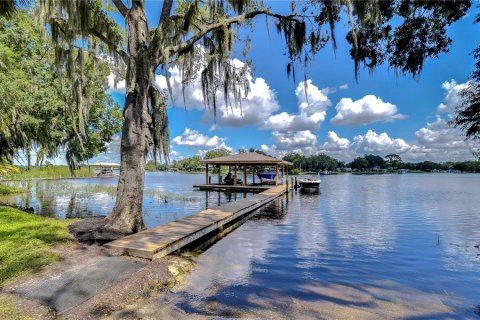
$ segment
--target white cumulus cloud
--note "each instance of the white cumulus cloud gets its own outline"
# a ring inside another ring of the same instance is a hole
[[[298,131],[280,132],[276,131],[272,132],[273,138],[278,149],[291,149],[305,147],[309,147],[313,146],[317,143],[317,139],[316,135],[309,130],[304,130],[302,131]]]
[[[298,103],[298,113],[294,114],[283,112],[276,114],[270,116],[261,128],[266,130],[285,131],[297,131],[314,130],[318,129],[325,119],[326,113],[329,106],[331,106],[331,102],[328,98],[326,93],[313,84],[311,79],[304,82],[300,82],[295,91]]]
[[[115,76],[113,73],[110,73],[109,77],[108,75],[108,83],[110,92],[114,92],[121,93],[125,94],[126,82],[124,79],[117,79],[117,83],[115,85]]]
[[[351,144],[349,140],[347,138],[343,138],[339,137],[337,133],[333,131],[329,131],[326,138],[325,142],[322,144],[322,148],[326,150],[333,151],[347,150],[350,148]]]
[[[424,158],[442,161],[454,161],[466,159],[471,159],[473,152],[479,151],[480,145],[477,141],[467,141],[459,130],[450,126],[447,120],[446,120],[437,115],[436,121],[429,123],[424,127],[418,130],[415,134],[418,144],[417,148],[413,150],[417,158],[421,159]]]
[[[217,91],[216,127],[226,126],[233,127],[239,127],[247,125],[256,125],[261,123],[272,114],[278,110],[279,106],[275,93],[269,86],[263,78],[255,78],[248,76],[250,90],[239,106],[225,105],[223,92]],[[200,77],[201,70],[199,70],[196,78],[183,88],[181,73],[178,67],[174,67],[169,70],[173,97],[173,105],[190,109],[205,110],[205,119],[213,119],[213,113],[205,107],[201,82]],[[157,87],[163,90],[167,90],[167,83],[166,78],[162,75],[157,75],[155,83]],[[237,59],[231,61],[238,68],[242,68],[246,67],[244,63]]]
[[[188,128],[186,128],[182,135],[173,138],[173,143],[178,145],[190,147],[207,147],[212,149],[215,148],[224,148],[231,151],[232,149],[226,145],[226,138],[222,138],[217,136],[210,137],[199,132],[199,131]]]
[[[409,151],[411,147],[406,141],[400,138],[392,138],[385,132],[379,134],[372,130],[368,130],[365,135],[358,135],[354,137],[352,145],[353,151],[358,154],[370,153],[381,154],[395,153],[399,154],[403,154]]]
[[[464,83],[458,84],[453,78],[452,80],[443,82],[441,87],[445,90],[445,94],[444,101],[438,106],[437,110],[439,113],[448,112],[450,115],[454,113],[455,109],[460,105],[461,101],[461,97],[459,96],[459,92],[467,87],[469,83]]]
[[[360,99],[355,101],[349,98],[342,98],[335,107],[337,113],[334,118],[332,118],[331,123],[338,125],[347,125],[351,126],[356,125],[364,125],[376,122],[389,122],[406,118],[406,116],[399,114],[397,106],[388,102],[385,102],[380,98],[373,95],[367,95]]]

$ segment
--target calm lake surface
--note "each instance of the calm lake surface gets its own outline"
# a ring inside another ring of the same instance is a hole
[[[89,178],[81,179],[38,180],[28,181],[10,181],[1,183],[27,190],[26,193],[4,196],[0,196],[0,202],[16,205],[22,207],[33,208],[36,213],[46,216],[62,218],[80,218],[95,215],[106,215],[114,208],[116,189],[118,178]],[[147,227],[152,227],[170,222],[195,213],[209,207],[243,198],[252,194],[225,192],[211,192],[195,191],[192,186],[204,183],[206,177],[202,174],[185,174],[165,172],[147,172],[145,179],[144,204],[143,209],[144,219]],[[212,183],[216,179],[212,175]]]
[[[194,259],[195,268],[171,291],[155,300],[159,307],[171,307],[189,314],[217,318],[319,319],[379,319],[392,318],[415,319],[480,319],[480,250],[473,246],[480,244],[480,174],[423,174],[356,176],[348,174],[322,177],[321,195],[305,195],[295,192],[277,200],[257,211],[254,217]],[[35,181],[16,185],[30,188],[27,194],[0,199],[24,206],[31,206],[42,214],[69,217],[108,213],[113,206],[116,179],[83,179],[77,180]],[[203,182],[205,176],[168,173],[148,173],[147,177],[144,211],[146,223],[150,226],[168,222],[198,211],[207,206],[234,200],[235,194],[193,191],[191,185]]]
[[[379,319],[392,318],[415,319],[479,319],[480,291],[480,250],[473,246],[480,243],[480,175],[440,174],[409,174],[368,176],[343,175],[322,177],[321,195],[305,195],[294,193],[259,210],[257,215],[197,257],[195,270],[171,293],[158,299],[164,305],[165,300],[186,312],[209,316],[284,319],[298,318],[303,319]]]

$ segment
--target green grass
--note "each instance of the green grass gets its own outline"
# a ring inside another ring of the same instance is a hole
[[[4,185],[0,185],[0,195],[7,195],[16,193],[20,193],[24,191],[23,190]]]
[[[57,220],[23,212],[13,208],[0,206],[0,287],[8,279],[27,273],[34,273],[39,271],[45,266],[59,260],[60,256],[51,250],[55,245],[66,242],[69,237],[68,225],[75,220]]]
[[[4,179],[19,180],[26,180],[42,178],[58,179],[59,178],[68,178],[72,177],[70,172],[68,166],[48,166],[40,168],[36,167],[29,170],[23,170],[19,173],[13,174]],[[83,167],[75,172],[75,177],[94,177],[94,172],[93,167],[90,171],[88,167]]]

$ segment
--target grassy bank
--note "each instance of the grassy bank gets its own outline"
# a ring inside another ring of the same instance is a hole
[[[44,178],[54,179],[65,178],[71,178],[72,176],[69,170],[68,166],[45,166],[47,167],[38,168],[36,167],[29,170],[22,170],[21,172],[10,175],[3,179],[16,180],[26,180]],[[83,167],[79,170],[75,171],[75,177],[92,177],[94,174],[92,168],[90,171],[88,167]]]
[[[68,226],[74,220],[59,220],[48,218],[26,213],[16,209],[8,207],[0,206],[0,287],[8,279],[27,273],[31,273],[40,271],[42,267],[60,259],[58,255],[51,250],[55,245],[65,242],[69,239]]]

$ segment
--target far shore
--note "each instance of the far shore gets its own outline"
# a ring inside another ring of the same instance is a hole
[[[89,172],[88,167],[83,167],[75,173],[73,177],[66,166],[50,166],[43,168],[35,168],[28,170],[24,170],[17,174],[9,175],[11,176],[0,177],[0,182],[19,181],[45,180],[80,179],[87,179],[98,178],[94,175],[93,170]],[[291,177],[306,175],[336,175],[341,174],[364,175],[374,175],[399,174],[399,171],[346,171],[332,171],[330,172],[297,172],[289,173],[290,178]],[[445,171],[430,171],[410,170],[405,173],[408,174],[444,174],[448,173],[453,174],[464,174],[479,173],[477,172],[465,172],[455,171],[451,172]],[[204,174],[204,171],[172,170],[146,170],[146,172],[151,173],[163,172],[185,174]],[[216,175],[216,173],[212,173],[211,175]],[[225,171],[220,174],[226,173]],[[53,170],[50,168],[56,168]]]

